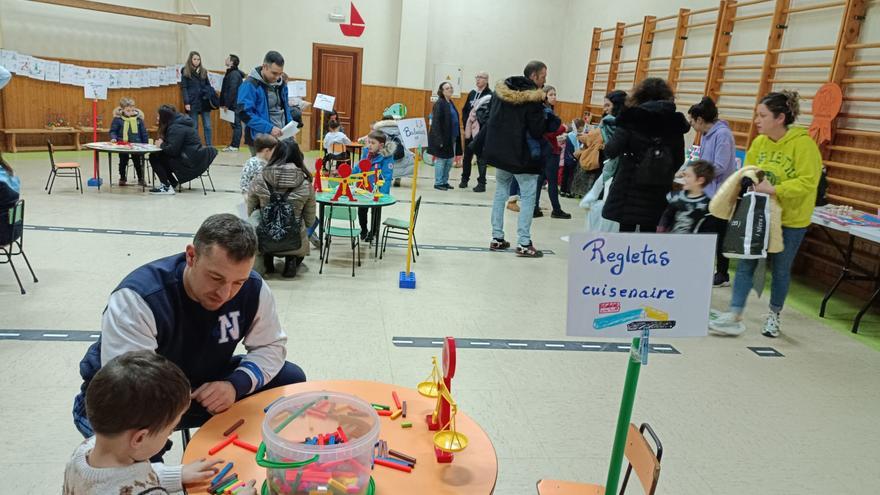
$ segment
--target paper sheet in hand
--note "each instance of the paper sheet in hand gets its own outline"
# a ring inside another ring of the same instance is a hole
[[[282,129],[282,136],[278,139],[286,139],[291,138],[296,135],[299,131],[298,122],[292,121],[285,125]]]
[[[235,112],[231,110],[221,108],[220,111],[220,118],[225,121],[227,121],[231,123],[234,123],[235,119]]]

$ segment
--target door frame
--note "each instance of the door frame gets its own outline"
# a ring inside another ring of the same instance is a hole
[[[355,71],[355,80],[353,90],[352,110],[350,115],[351,123],[351,127],[346,134],[351,137],[359,136],[356,132],[357,128],[357,116],[359,109],[362,76],[363,60],[363,48],[350,46],[317,43],[313,43],[312,56],[312,80],[310,96],[314,103],[320,82],[320,51],[324,50],[348,53],[353,55],[355,62],[354,73]],[[315,130],[312,139],[313,144],[324,137],[322,134],[323,130],[320,126],[319,110],[313,108],[312,114],[314,121],[312,126]]]

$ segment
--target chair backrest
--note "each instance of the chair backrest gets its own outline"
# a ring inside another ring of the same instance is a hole
[[[357,218],[357,214],[355,208],[344,206],[338,206],[330,205],[329,207],[330,211],[329,215],[330,219],[343,220],[354,220]]]
[[[419,196],[416,201],[414,209],[412,230],[415,231],[415,229],[418,218],[421,200],[422,198],[423,197]]]
[[[634,470],[641,483],[646,495],[654,495],[660,473],[660,460],[662,456],[662,445],[650,425],[644,423],[638,428],[631,422],[629,429],[624,453],[629,463],[620,493],[624,493],[631,470]],[[644,435],[644,431],[648,432],[655,444],[656,450],[651,447]]]
[[[9,216],[8,221],[10,225],[23,224],[24,220],[24,206],[25,202],[23,199],[19,199],[15,204],[13,208],[9,210]]]
[[[47,140],[47,145],[50,162],[51,170],[55,170],[56,166],[54,158],[54,147],[50,140]]]
[[[346,150],[346,146],[344,143],[334,142],[335,143],[331,143],[330,150],[331,153],[336,154],[344,153]]]

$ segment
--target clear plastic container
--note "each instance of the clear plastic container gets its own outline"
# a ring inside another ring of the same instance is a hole
[[[297,394],[278,401],[267,412],[262,427],[267,461],[280,465],[267,468],[267,484],[269,493],[291,495],[319,492],[333,494],[366,494],[371,473],[373,451],[380,432],[379,416],[371,405],[361,399],[347,394],[323,391]],[[295,463],[302,463],[299,467],[288,466]]]

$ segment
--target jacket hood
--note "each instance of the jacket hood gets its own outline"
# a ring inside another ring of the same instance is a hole
[[[706,138],[707,137],[715,133],[720,129],[725,128],[730,129],[728,122],[724,120],[718,120],[713,126],[706,134]]]
[[[382,149],[378,153],[384,157],[393,156],[393,155],[397,149],[397,144],[394,140],[388,139]]]
[[[174,118],[168,125],[183,125],[193,127],[194,124],[192,119],[186,114],[178,113]]]
[[[273,187],[277,191],[281,189],[296,189],[303,185],[306,179],[306,176],[303,170],[293,163],[282,164],[284,165],[268,166],[264,167],[262,173],[265,181]]]
[[[812,140],[808,133],[807,129],[800,127],[791,127],[782,138],[775,143],[779,146],[782,146],[794,144],[796,140],[800,139],[805,138]]]
[[[119,117],[120,118],[124,117],[121,107],[116,107],[113,111],[113,117],[115,118]],[[143,120],[144,120],[144,114],[141,110],[136,108],[137,112],[137,117]]]
[[[261,72],[261,66],[256,66],[249,75],[251,77],[264,86],[280,86],[284,81],[280,78],[276,81],[271,83],[267,83],[263,78]]]
[[[684,115],[676,111],[676,104],[671,101],[649,101],[634,107],[624,109],[617,118],[617,124],[649,135],[666,134],[684,134],[688,132],[690,127]]]
[[[397,125],[397,121],[393,119],[387,119],[375,122],[372,127],[375,130],[381,130],[387,134],[392,133],[400,133]]]
[[[497,82],[495,90],[495,94],[500,99],[508,103],[515,105],[520,105],[528,103],[542,103],[544,98],[544,93],[542,89],[537,88],[535,84],[528,78],[521,76],[511,76],[503,81]]]

